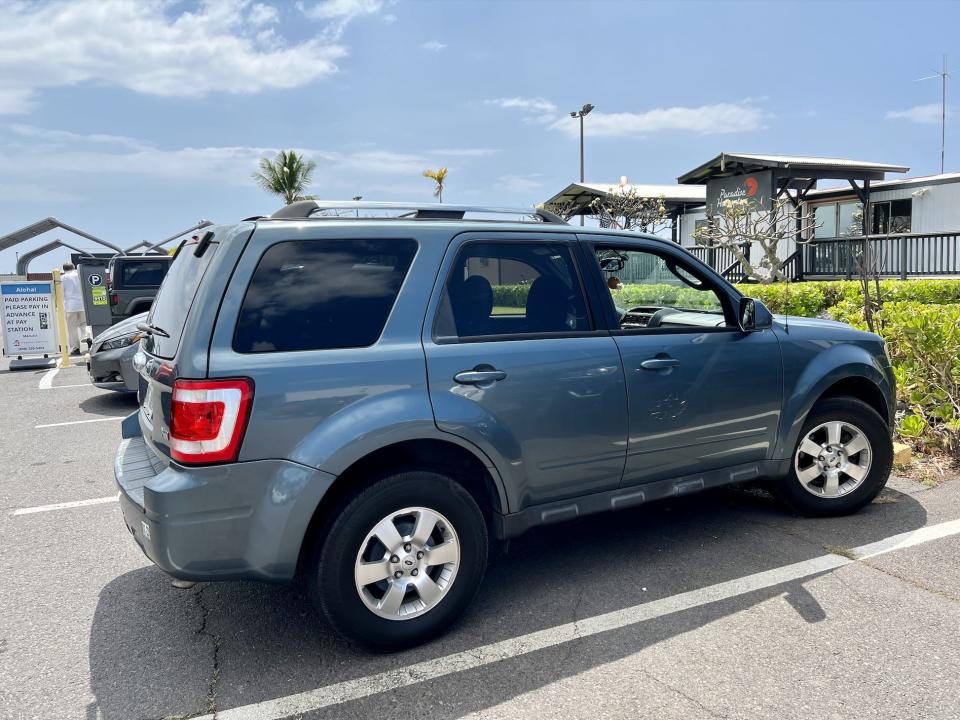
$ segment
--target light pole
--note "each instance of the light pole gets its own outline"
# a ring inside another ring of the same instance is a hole
[[[357,195],[352,198],[354,202],[358,202],[363,199],[361,195]],[[359,218],[359,208],[357,208],[356,211],[356,217]]]
[[[585,180],[584,157],[584,122],[583,118],[591,112],[596,107],[589,103],[583,105],[579,111],[574,111],[569,114],[573,118],[579,118],[580,134],[580,179],[581,185]],[[584,216],[581,212],[580,219],[580,224],[584,227]]]

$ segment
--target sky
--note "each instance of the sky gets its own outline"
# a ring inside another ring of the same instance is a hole
[[[597,107],[586,119],[586,181],[613,184],[624,174],[635,183],[672,183],[681,174],[724,151],[832,156],[908,165],[911,177],[940,171],[940,82],[917,79],[935,73],[946,53],[960,79],[960,2],[582,2],[555,0],[222,0],[76,0],[62,3],[0,0],[0,236],[50,215],[120,246],[167,237],[203,219],[226,223],[276,210],[282,202],[258,188],[250,177],[260,158],[294,148],[318,164],[310,192],[324,199],[432,201],[432,185],[421,172],[442,166],[449,168],[445,202],[525,207],[543,201],[579,178],[578,125],[568,114],[588,102]],[[948,87],[947,171],[960,170],[959,86]],[[13,271],[17,253],[71,234],[56,230],[0,254],[0,273]],[[31,271],[46,271],[66,258],[54,252],[33,261]]]

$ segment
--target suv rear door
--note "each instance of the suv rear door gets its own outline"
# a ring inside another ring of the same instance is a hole
[[[612,489],[620,484],[625,459],[627,418],[625,382],[616,343],[606,330],[598,330],[589,309],[570,235],[543,233],[471,232],[457,235],[448,247],[423,332],[431,399],[438,428],[461,437],[483,449],[504,472],[510,509]]]

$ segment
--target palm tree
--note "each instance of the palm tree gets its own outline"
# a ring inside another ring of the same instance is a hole
[[[447,174],[447,168],[442,167],[435,171],[430,169],[423,171],[423,176],[432,180],[435,182],[434,195],[442,204],[442,193],[444,189],[444,185]]]
[[[258,185],[266,191],[283,197],[286,205],[299,200],[312,199],[304,193],[305,188],[310,184],[312,175],[317,163],[307,160],[292,150],[279,152],[274,161],[267,158],[261,158],[259,162],[261,172],[253,172],[252,176]]]

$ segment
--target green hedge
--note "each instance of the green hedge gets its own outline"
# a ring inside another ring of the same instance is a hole
[[[774,313],[784,313],[814,317],[843,302],[862,302],[861,287],[859,281],[825,281],[821,282],[781,283],[768,285],[746,284],[737,285],[738,289],[746,295],[759,299]],[[960,304],[960,280],[881,280],[881,296],[885,302],[913,301],[930,304]]]

